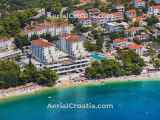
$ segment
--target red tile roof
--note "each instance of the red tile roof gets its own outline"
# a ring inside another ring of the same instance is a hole
[[[141,45],[139,45],[135,43],[128,45],[128,48],[131,49],[139,49],[144,47]]]
[[[65,27],[69,26],[69,24],[67,20],[62,20],[64,21],[45,21],[42,23],[31,26],[29,26],[25,27],[25,32],[30,32],[37,31],[35,32],[40,31],[48,28],[52,28],[55,27],[56,28],[61,27]]]
[[[80,40],[80,36],[79,35],[71,34],[67,34],[63,35],[63,36],[66,41],[75,42],[79,41]]]
[[[36,40],[32,40],[32,44],[36,46],[43,47],[51,47],[52,45],[53,44],[47,41],[49,40],[42,39],[38,39]]]
[[[128,42],[128,39],[126,38],[118,38],[116,39],[115,39],[112,41],[118,43],[123,42]]]
[[[74,12],[74,16],[78,18],[88,18],[88,15],[86,11],[84,10],[75,10]]]

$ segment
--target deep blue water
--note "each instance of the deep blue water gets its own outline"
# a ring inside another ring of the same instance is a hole
[[[127,82],[129,83],[124,83],[104,85],[91,86],[65,89],[61,90],[52,90],[32,96],[22,97],[8,101],[2,102],[0,104],[0,120],[160,120],[160,82]],[[61,103],[81,103],[104,104],[113,104],[114,108],[112,109],[67,109],[68,110],[62,109],[47,109],[47,105],[50,103]]]

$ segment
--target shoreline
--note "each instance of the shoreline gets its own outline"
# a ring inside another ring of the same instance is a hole
[[[52,87],[46,87],[38,85],[33,83],[29,83],[25,85],[13,88],[5,89],[0,89],[0,101],[2,100],[11,98],[21,96],[25,96],[33,94],[37,94],[35,93],[40,92],[48,90],[59,89],[75,87],[91,85],[99,85],[115,83],[130,82],[147,81],[160,81],[160,71],[155,71],[151,73],[146,73],[139,75],[124,76],[120,77],[115,77],[102,79],[94,80],[85,80],[76,82],[72,80],[65,80],[60,82],[62,83],[58,83]]]

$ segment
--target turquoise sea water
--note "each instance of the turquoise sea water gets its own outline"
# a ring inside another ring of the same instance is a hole
[[[0,102],[0,120],[160,120],[160,82],[130,82],[126,83],[123,83],[104,85],[91,86],[65,89],[61,90],[52,90],[32,96],[22,97],[8,101]],[[103,104],[113,104],[114,108],[112,109],[67,109],[68,110],[62,109],[47,109],[47,105],[50,103],[52,104],[55,103],[78,103],[78,104],[82,103]]]

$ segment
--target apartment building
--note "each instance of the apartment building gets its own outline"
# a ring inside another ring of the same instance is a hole
[[[32,56],[37,60],[42,63],[46,64],[50,64],[55,63],[61,59],[61,60],[67,56],[67,54],[66,54],[55,47],[55,45],[51,43],[44,39],[36,39],[38,40],[33,40],[31,45],[32,51]]]
[[[9,49],[13,46],[13,39],[5,38],[0,38],[0,50]]]
[[[61,50],[68,54],[69,54],[70,57],[78,58],[82,58],[86,56],[87,56],[88,53],[86,52],[84,47],[83,46],[83,39],[82,41],[81,36],[74,34],[63,34],[60,36],[60,40],[57,41],[57,47]]]
[[[58,35],[62,33],[70,33],[73,28],[73,25],[69,24],[67,20],[62,20],[58,21],[59,20],[55,21],[45,21],[42,23],[29,26],[25,27],[24,32],[28,35],[29,39],[31,36],[37,34],[35,35],[40,35],[44,33],[49,33],[53,36]]]
[[[156,15],[160,14],[160,5],[159,4],[157,5],[153,5],[148,8],[148,14],[152,15]]]

